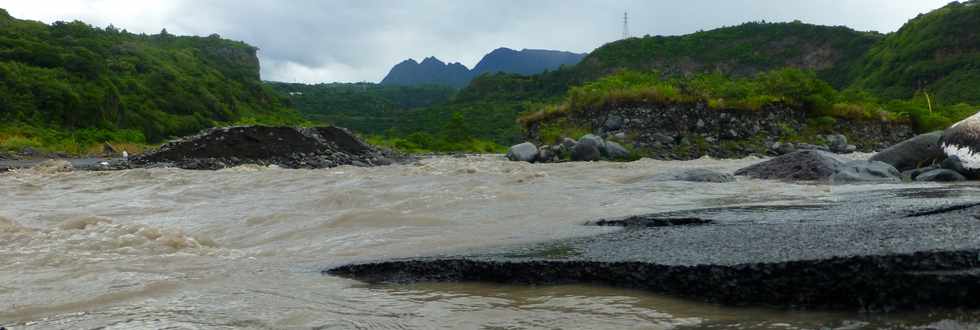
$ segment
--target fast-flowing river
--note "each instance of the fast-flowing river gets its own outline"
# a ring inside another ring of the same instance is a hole
[[[962,329],[977,327],[980,313],[936,311],[893,314],[807,312],[762,308],[731,308],[636,291],[590,286],[508,286],[474,283],[451,284],[371,285],[319,273],[325,268],[351,262],[427,255],[462,249],[524,243],[600,233],[615,229],[580,226],[588,220],[663,211],[732,205],[818,203],[833,200],[838,189],[883,189],[879,186],[832,187],[743,179],[725,184],[646,181],[645,177],[672,169],[700,167],[730,172],[759,160],[702,160],[679,162],[645,160],[629,163],[574,163],[538,165],[505,161],[497,155],[464,158],[434,157],[413,164],[371,168],[343,167],[321,170],[287,170],[246,166],[214,172],[169,169],[61,173],[43,168],[0,174],[0,325],[12,329],[236,329],[240,328],[393,329],[593,329],[756,328],[787,329],[876,327]]]

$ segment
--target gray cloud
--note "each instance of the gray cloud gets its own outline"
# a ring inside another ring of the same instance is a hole
[[[0,5],[16,17],[48,22],[79,19],[97,26],[115,25],[133,32],[157,33],[163,28],[174,34],[208,35],[214,32],[231,39],[242,40],[260,48],[263,78],[268,80],[314,82],[345,81],[379,81],[392,65],[405,59],[435,56],[447,62],[460,62],[471,68],[486,53],[497,47],[553,49],[586,52],[620,37],[622,11],[629,10],[632,35],[677,35],[750,21],[789,21],[797,19],[814,24],[845,25],[859,30],[894,31],[914,15],[945,5],[950,0],[815,0],[801,1],[767,0],[619,0],[615,1],[559,0],[520,1],[512,0],[443,0],[395,1],[391,0],[331,1],[303,0],[280,1],[264,0],[148,0],[135,2],[128,0],[79,0],[45,1],[0,0]]]

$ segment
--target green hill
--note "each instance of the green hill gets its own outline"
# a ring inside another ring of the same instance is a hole
[[[456,89],[446,86],[393,86],[368,83],[346,83],[308,84],[269,82],[268,85],[281,94],[288,95],[290,101],[303,116],[312,121],[329,123],[349,128],[362,133],[371,134],[381,134],[393,127],[399,126],[398,119],[400,113],[413,109],[438,105],[448,102],[456,93]]]
[[[895,33],[890,34],[867,53],[853,74],[856,78],[854,87],[867,89],[881,96],[891,98],[910,98],[920,91],[925,91],[933,95],[939,103],[950,104],[961,102],[980,104],[980,1],[973,0],[961,3],[955,2],[911,20]]]
[[[835,27],[807,24],[798,21],[789,23],[775,23],[753,22],[680,36],[650,36],[621,40],[607,44],[594,51],[577,69],[588,75],[605,75],[619,69],[657,71],[669,75],[688,75],[707,72],[717,72],[739,76],[750,76],[757,73],[786,67],[813,70],[823,79],[838,87],[847,84],[849,70],[864,53],[883,38],[881,34],[870,32],[860,32],[844,27]]]
[[[155,143],[169,137],[192,133],[203,128],[230,123],[297,123],[302,121],[296,112],[288,108],[282,97],[261,83],[256,48],[241,42],[225,40],[216,35],[205,37],[179,37],[163,32],[156,35],[134,34],[111,27],[101,29],[79,22],[59,22],[49,25],[40,22],[16,19],[0,8],[0,123],[0,148],[40,147],[59,151],[84,152],[87,146],[106,141],[142,143]]]

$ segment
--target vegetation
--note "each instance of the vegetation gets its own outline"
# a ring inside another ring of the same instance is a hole
[[[399,113],[413,109],[443,104],[449,101],[457,91],[449,86],[392,86],[368,83],[352,83],[311,84],[277,83],[273,82],[267,84],[281,94],[286,95],[303,117],[312,121],[332,124],[352,129],[365,134],[382,134],[388,129],[398,125]]]
[[[839,91],[810,71],[789,68],[763,72],[751,77],[729,77],[719,73],[699,74],[686,77],[673,77],[651,72],[623,71],[584,85],[572,88],[561,102],[544,106],[539,110],[522,115],[518,120],[525,127],[538,123],[555,120],[573,114],[585,114],[601,112],[620,107],[657,104],[690,104],[701,103],[712,109],[758,111],[768,106],[781,105],[803,110],[813,118],[864,120],[909,120],[922,130],[929,130],[943,128],[976,112],[978,107],[962,104],[947,106],[930,106],[924,99],[898,100],[879,100],[869,93],[853,89]],[[546,129],[546,134],[555,135],[550,130],[576,128],[551,126]]]
[[[632,38],[607,44],[594,51],[585,61],[580,71],[589,71],[604,74],[620,69],[654,70],[673,75],[681,75],[703,72],[719,72],[733,75],[750,76],[760,72],[787,67],[815,70],[819,77],[838,87],[843,87],[850,79],[849,70],[862,55],[884,36],[871,32],[860,32],[844,27],[832,27],[807,24],[797,21],[789,23],[776,23],[754,22],[680,36],[648,36],[641,38]]]
[[[193,133],[203,128],[234,123],[293,124],[303,122],[298,114],[287,107],[283,99],[260,82],[255,48],[244,43],[225,40],[216,35],[205,37],[176,37],[164,31],[157,35],[136,35],[110,26],[104,29],[93,27],[81,22],[57,22],[49,26],[39,22],[14,19],[0,8],[0,123],[0,145],[7,149],[25,146],[55,151],[85,152],[93,145],[108,141],[141,144],[158,142],[169,137]]]
[[[853,74],[856,78],[855,87],[867,89],[882,97],[893,98],[909,98],[923,92],[928,92],[937,104],[953,104],[961,102],[980,104],[980,35],[975,30],[980,24],[980,1],[975,1],[956,2],[911,20],[898,31],[889,35],[867,53],[857,70]]]

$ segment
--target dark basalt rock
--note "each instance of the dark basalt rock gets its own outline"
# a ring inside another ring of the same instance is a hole
[[[832,176],[844,163],[833,154],[817,150],[802,150],[768,160],[736,171],[735,176],[747,176],[759,179],[771,179],[804,181],[825,180]]]
[[[980,307],[980,223],[978,219],[980,191],[959,187],[866,191],[840,194],[838,202],[816,205],[739,207],[671,212],[616,220],[613,224],[632,228],[591,237],[567,239],[544,243],[485,249],[440,256],[374,262],[335,267],[323,272],[370,282],[473,281],[525,284],[554,284],[587,283],[639,289],[731,305],[765,305],[795,308],[889,310],[940,307]],[[712,221],[698,225],[678,225],[673,222],[689,222],[695,219]]]
[[[940,140],[943,135],[942,131],[938,131],[920,135],[892,146],[872,156],[869,160],[885,162],[893,166],[900,171],[905,171],[941,162],[946,156],[940,146]]]
[[[946,169],[932,169],[934,170],[927,171],[919,175],[914,178],[915,181],[928,182],[956,182],[965,181],[968,179],[958,172]]]
[[[369,166],[390,164],[395,155],[389,152],[376,149],[358,139],[345,129],[334,127],[300,128],[287,127],[241,126],[208,129],[196,135],[169,142],[157,150],[133,158],[130,162],[133,166],[173,166],[186,169],[198,169],[211,170],[247,164],[274,165],[286,168],[324,168],[344,165]]]

